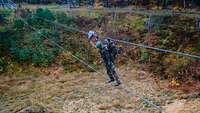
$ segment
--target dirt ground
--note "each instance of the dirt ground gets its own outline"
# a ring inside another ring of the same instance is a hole
[[[96,73],[88,73],[90,72],[78,73],[79,72],[69,73],[65,74],[62,68],[57,68],[47,75],[34,76],[16,77],[0,77],[0,113],[160,113],[159,111],[146,103],[142,101],[137,97],[131,96],[124,91],[122,86],[115,87],[111,84],[106,84],[103,76]],[[119,71],[124,84],[129,87],[132,91],[150,100],[156,104],[163,107],[169,113],[200,113],[200,100],[199,95],[195,94],[195,92],[191,93],[185,93],[181,91],[169,89],[166,81],[159,81],[153,78],[152,74],[134,69],[124,68]]]

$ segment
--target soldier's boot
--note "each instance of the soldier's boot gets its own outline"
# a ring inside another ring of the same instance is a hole
[[[119,77],[116,72],[115,70],[113,73],[113,76],[115,80],[115,84],[113,85],[118,86],[122,83],[121,82],[119,79]]]
[[[119,86],[121,83],[122,82],[118,79],[116,79],[115,82],[114,86]]]
[[[110,83],[115,81],[115,80],[110,69],[110,68],[107,67],[107,72],[108,78],[107,83]]]
[[[115,81],[114,77],[110,74],[108,75],[109,77],[107,83],[110,83]]]

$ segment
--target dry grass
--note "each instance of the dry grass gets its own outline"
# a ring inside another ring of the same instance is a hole
[[[74,73],[64,74],[60,68],[55,68],[60,71],[55,73],[55,70],[51,73],[49,75],[37,77],[33,77],[28,79],[20,79],[16,81],[12,81],[14,83],[4,82],[6,81],[10,81],[9,79],[1,79],[2,87],[0,92],[0,113],[26,113],[26,111],[30,111],[40,113],[158,113],[159,111],[138,100],[138,99],[134,97],[130,97],[124,92],[119,88],[114,87],[111,85],[105,83],[105,79],[101,76],[94,73]],[[178,93],[168,91],[162,87],[160,90],[152,78],[150,78],[148,73],[141,71],[137,71],[133,69],[126,69],[126,71],[120,71],[122,76],[121,77],[130,88],[138,93],[147,97],[162,106],[173,99],[178,99],[174,97],[174,95]],[[200,104],[196,104],[188,100],[186,103],[193,105],[195,109],[194,109],[189,106],[182,110],[184,111],[191,111],[187,113],[196,113],[199,109]],[[200,102],[197,98],[194,102],[198,103]],[[6,90],[3,89],[6,88]]]

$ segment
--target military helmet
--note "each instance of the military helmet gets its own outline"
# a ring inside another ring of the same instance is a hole
[[[96,44],[96,48],[101,49],[102,49],[102,45],[101,41],[97,41]]]

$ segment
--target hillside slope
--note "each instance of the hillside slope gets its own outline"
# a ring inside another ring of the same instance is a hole
[[[110,84],[106,84],[105,80],[102,76],[95,73],[72,73],[64,74],[62,67],[58,68],[55,68],[50,71],[48,75],[36,77],[31,76],[11,78],[2,76],[0,80],[0,113],[56,113],[159,113],[159,111],[138,99],[137,97],[131,97],[125,92],[123,90],[121,86],[115,87]],[[177,90],[171,90],[167,88],[166,81],[158,81],[152,78],[150,74],[146,72],[138,70],[124,68],[120,69],[121,77],[126,85],[139,94],[144,96],[152,100],[157,104],[163,106],[171,113],[200,113],[200,99],[196,97],[194,93],[187,94]]]

